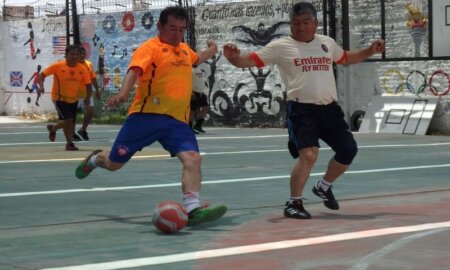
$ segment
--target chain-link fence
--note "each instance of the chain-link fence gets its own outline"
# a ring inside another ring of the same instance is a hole
[[[217,1],[215,0],[84,0],[76,1],[77,12],[79,15],[90,14],[99,14],[117,12],[134,11],[138,11],[154,9],[158,9],[172,5],[180,5],[185,7],[211,5],[235,2],[248,2],[248,0],[230,0],[226,1],[222,0]],[[62,16],[66,14],[67,6],[71,6],[71,0],[55,0],[44,3],[40,0],[36,1],[16,0],[17,1],[5,0],[0,4],[3,20],[14,20],[26,18],[36,18]]]

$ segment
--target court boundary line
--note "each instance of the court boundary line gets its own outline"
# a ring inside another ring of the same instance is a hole
[[[112,261],[108,262],[78,265],[52,268],[45,268],[40,270],[108,270],[148,266],[174,263],[186,261],[191,261],[237,255],[241,255],[262,252],[322,244],[357,239],[376,237],[431,230],[437,230],[445,228],[450,228],[450,221],[443,221],[445,222],[425,223],[416,225],[392,227],[351,232],[300,239],[270,242],[258,244],[246,245],[215,249],[190,252],[159,256],[149,257]]]
[[[180,181],[175,183],[132,186],[103,187],[98,187],[79,189],[73,189],[57,190],[45,191],[23,192],[0,193],[0,198],[11,197],[16,197],[40,195],[71,193],[84,192],[97,192],[112,191],[123,190],[142,189],[149,188],[170,187],[181,186]],[[346,174],[353,174],[376,173],[409,170],[428,169],[450,167],[450,163],[446,164],[427,165],[406,167],[398,167],[379,169],[362,170],[352,171],[347,171]],[[202,185],[215,184],[224,184],[240,182],[260,181],[289,178],[291,175],[280,175],[276,176],[256,177],[245,178],[229,179],[202,181]],[[320,176],[325,174],[323,171],[318,173],[311,173],[310,176]]]
[[[16,160],[0,161],[0,165],[4,164],[25,163],[57,162],[74,161],[79,161],[84,160],[85,157],[81,157],[79,158],[72,158],[50,159],[43,159],[21,160]],[[264,150],[255,150],[219,152],[205,152],[201,151],[200,153],[202,156],[211,155],[240,154],[258,153],[277,152],[287,152],[287,149],[266,149]],[[380,145],[367,145],[357,146],[361,149],[366,148],[380,148],[387,147],[385,148],[400,147],[414,147],[431,146],[435,146],[450,145],[450,141],[449,143],[438,143],[416,144],[402,144]],[[134,159],[143,159],[147,158],[151,159],[156,158],[171,158],[169,154],[165,154],[145,155],[136,155],[131,158]],[[331,147],[323,147],[318,150],[322,151],[327,150],[331,150]],[[15,146],[19,144],[0,144],[0,146]],[[37,143],[20,143],[24,145],[27,144],[39,144]],[[57,144],[62,144],[61,142]]]

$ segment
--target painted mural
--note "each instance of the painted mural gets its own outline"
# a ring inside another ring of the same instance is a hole
[[[125,75],[132,55],[135,49],[142,43],[149,38],[157,35],[156,23],[159,17],[160,10],[151,10],[139,12],[125,12],[84,16],[80,18],[82,44],[87,50],[89,59],[93,64],[97,75],[97,79],[100,87],[103,92],[102,97],[103,101],[111,95],[120,89],[121,82]],[[101,110],[106,113],[112,109],[102,105]],[[126,112],[127,103],[118,109]]]
[[[66,26],[64,17],[56,17],[52,18],[14,21],[5,22],[2,26],[2,42],[1,46],[3,53],[2,76],[1,87],[3,91],[2,107],[9,107],[11,111],[21,112],[22,111],[30,111],[42,113],[50,112],[54,110],[49,94],[45,93],[42,96],[38,94],[38,75],[40,71],[48,65],[63,58],[66,45]],[[52,80],[47,80],[44,87],[50,91]]]

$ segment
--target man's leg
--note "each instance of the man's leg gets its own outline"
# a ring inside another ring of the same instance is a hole
[[[93,118],[94,111],[94,107],[92,106],[87,106],[84,116],[82,126],[79,130],[86,131],[88,126],[91,122]]]
[[[95,168],[100,167],[110,171],[115,171],[123,167],[125,163],[112,162],[109,158],[110,151],[100,150],[95,150],[78,165],[75,171],[76,178],[83,179],[89,175]]]
[[[349,165],[345,165],[338,162],[333,158],[330,159],[327,170],[323,178],[328,182],[330,183],[334,183],[339,176],[340,176],[348,169]]]
[[[177,156],[183,164],[182,175],[182,187],[184,204],[189,215],[188,226],[195,226],[205,222],[213,221],[223,216],[227,212],[227,207],[223,205],[216,206],[214,207],[202,208],[200,204],[200,196],[199,194],[201,186],[201,158],[199,153],[194,151],[184,151],[177,154]]]
[[[291,190],[290,200],[286,203],[286,207],[284,210],[284,215],[287,217],[301,219],[307,219],[311,218],[310,213],[305,210],[303,206],[302,195],[305,185],[310,175],[310,173],[317,159],[318,153],[318,147],[309,147],[301,149],[298,154],[299,158],[291,172],[290,185],[290,192]]]
[[[303,190],[306,183],[310,175],[312,169],[317,159],[318,153],[318,147],[307,147],[299,151],[299,159],[295,165],[291,173],[290,183],[291,195],[293,197],[298,197],[302,196]]]

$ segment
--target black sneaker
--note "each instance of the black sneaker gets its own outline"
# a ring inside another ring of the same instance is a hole
[[[85,141],[89,140],[88,134],[87,131],[83,130],[78,130],[78,134],[85,140],[87,140]]]
[[[203,129],[202,128],[202,127],[198,125],[194,125],[193,130],[198,132],[201,133],[205,133],[207,132]]]
[[[284,210],[284,216],[289,218],[304,219],[311,219],[311,217],[310,213],[305,210],[303,206],[302,200],[297,200],[290,203],[288,200],[286,203],[286,207]]]
[[[334,196],[332,192],[332,188],[331,185],[327,191],[324,191],[319,185],[319,180],[314,186],[312,190],[313,193],[317,196],[323,199],[323,202],[326,207],[332,210],[337,210],[339,209],[339,205]]]
[[[73,141],[78,141],[76,142],[81,141],[82,141],[82,140],[77,134],[73,134],[73,139],[72,137]]]

